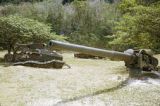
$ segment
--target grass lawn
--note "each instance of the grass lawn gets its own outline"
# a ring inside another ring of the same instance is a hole
[[[71,66],[71,70],[66,67],[62,69],[49,69],[35,68],[20,66],[6,66],[1,63],[0,68],[0,102],[1,106],[62,106],[160,106],[160,80],[157,76],[157,78],[148,77],[148,79],[142,81],[138,80],[128,80],[128,73],[126,70],[123,62],[112,61],[105,59],[106,60],[86,59],[80,59],[74,58],[72,53],[64,53],[64,61]],[[0,52],[0,57],[4,57],[3,56],[5,52]],[[160,55],[156,55],[160,59]]]

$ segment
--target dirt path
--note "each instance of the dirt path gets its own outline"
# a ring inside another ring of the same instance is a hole
[[[19,66],[14,66],[6,67],[2,65],[0,67],[0,102],[1,106],[54,106],[52,105],[59,106],[118,106],[131,106],[135,105],[140,106],[160,106],[160,79],[156,78],[157,79],[149,78],[145,81],[133,80],[127,80],[128,74],[125,70],[124,63],[122,62],[115,62],[107,60],[101,60],[79,59],[74,59],[72,54],[64,54],[65,59],[66,63],[70,64],[72,68],[70,69],[65,67],[62,69],[44,69],[27,67]]]

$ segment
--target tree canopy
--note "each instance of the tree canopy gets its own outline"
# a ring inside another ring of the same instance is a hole
[[[111,43],[111,44],[116,45],[120,45],[126,48],[132,47],[141,48],[148,48],[157,50],[160,46],[159,41],[160,43],[160,35],[159,37],[160,29],[159,31],[160,27],[160,2],[154,3],[157,1],[151,2],[154,4],[146,5],[152,1],[143,0],[143,3],[139,1],[133,0],[127,1],[129,0],[123,0],[119,6],[120,9],[122,13],[122,17],[121,19],[117,24],[115,28],[116,32],[116,36],[114,40]]]
[[[36,2],[42,2],[44,0],[0,0],[0,3],[11,3],[18,4],[22,2],[33,2],[31,3]]]
[[[31,24],[32,31],[29,33],[41,33],[40,35],[36,34],[35,38],[39,40],[39,36],[47,35],[42,33],[46,32],[48,34],[52,33],[56,33],[56,35],[59,35],[58,38],[62,36],[67,37],[67,41],[74,43],[101,48],[113,49],[122,51],[126,49],[133,48],[148,48],[152,49],[156,51],[160,51],[160,39],[159,35],[160,31],[160,4],[159,0],[65,0],[63,1],[72,2],[65,5],[62,4],[62,0],[44,0],[46,1],[39,0],[17,0],[19,1],[23,1],[23,3],[17,4],[6,4],[0,8],[0,13],[1,19],[8,19],[11,15],[17,17],[17,15],[21,16],[19,20],[24,20],[22,21],[17,21],[17,19],[13,19],[16,23],[13,24],[17,25],[17,24],[23,28],[22,24],[28,25],[25,27],[28,31],[28,26]],[[28,34],[21,34],[21,32],[17,30],[21,39],[21,35],[25,36],[25,41],[32,36],[28,36]],[[6,30],[2,29],[1,33],[10,32],[7,28]],[[33,27],[36,23],[37,28]],[[31,39],[35,42],[37,40]],[[42,28],[43,25],[47,26]],[[10,23],[12,19],[10,19],[9,22]],[[43,1],[39,3],[38,1]],[[28,21],[32,20],[33,22]],[[41,25],[39,25],[43,23],[41,27]],[[45,30],[44,32],[41,30]],[[23,41],[24,40],[18,40]]]
[[[0,39],[1,43],[6,44],[10,53],[11,49],[14,49],[14,45],[17,43],[35,42],[39,43],[48,41],[50,39],[57,39],[61,40],[64,38],[49,32],[51,31],[51,27],[49,26],[32,19],[25,18],[20,16],[10,16],[6,17],[0,17]]]

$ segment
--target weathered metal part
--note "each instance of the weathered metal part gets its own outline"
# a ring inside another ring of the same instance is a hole
[[[62,61],[63,59],[62,55],[59,54],[55,52],[53,52],[47,53],[49,52],[46,53],[42,52],[44,53],[36,52],[24,52],[26,53],[21,52],[19,53],[14,54],[14,61],[12,62],[18,62],[22,61],[20,62],[26,61],[30,61],[28,60],[33,61],[37,61],[42,62],[54,60],[61,60]]]
[[[15,57],[14,61],[16,62],[23,61],[37,61],[42,62],[54,60],[63,60],[62,54],[61,56],[59,53],[52,51],[47,50],[46,45],[47,44],[41,43],[32,43],[30,44],[17,44],[15,49],[17,50],[15,51],[20,51],[20,53],[15,53],[15,55],[14,53]]]
[[[33,50],[38,49],[45,49],[46,45],[45,43],[32,43],[28,44],[16,44],[16,48],[21,50],[25,48],[31,49],[35,49]]]
[[[61,55],[56,52],[47,52],[49,51],[41,52],[44,50],[40,50],[40,52],[33,52],[28,54],[28,58],[29,56],[28,60],[38,61],[43,62],[53,60],[61,60],[62,62],[63,58],[62,55]]]
[[[80,53],[76,53],[75,52],[74,57],[78,58],[91,59],[101,59],[105,57],[96,56],[88,54]]]
[[[15,48],[15,52],[14,50],[13,54],[6,54],[4,58],[5,58],[6,62],[17,62],[14,64],[22,64],[23,62],[23,65],[28,65],[38,67],[45,67],[43,68],[47,67],[50,68],[50,67],[54,68],[58,68],[59,66],[61,69],[64,64],[61,63],[65,63],[61,60],[63,60],[63,56],[58,53],[53,51],[47,50],[46,46],[47,45],[43,43],[41,44],[40,44],[36,43],[38,44],[17,44]],[[58,61],[55,60],[60,60]]]
[[[63,67],[65,64],[65,62],[56,60],[51,60],[53,61],[41,62],[36,61],[32,61],[18,62],[12,64],[15,66],[20,65],[32,67],[45,68],[55,68],[59,69]]]
[[[50,46],[50,49],[59,50],[67,50],[81,53],[93,55],[98,56],[111,58],[109,59],[114,60],[124,61],[128,71],[129,71],[130,78],[131,77],[137,77],[141,76],[142,71],[156,71],[157,69],[158,63],[158,59],[154,58],[152,53],[148,50],[135,50],[129,49],[123,52],[113,51],[105,50],[91,47],[83,46],[75,44],[61,42],[59,41],[51,40],[48,45]]]
[[[49,43],[50,49],[57,50],[67,50],[81,53],[95,55],[93,56],[107,57],[113,60],[126,61],[132,61],[134,57],[133,55],[126,53],[119,52],[106,50],[96,48],[84,46],[79,45],[75,44],[61,42],[59,41],[51,40]]]

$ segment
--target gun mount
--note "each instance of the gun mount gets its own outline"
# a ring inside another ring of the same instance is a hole
[[[128,71],[129,71],[130,78],[131,77],[140,77],[142,72],[145,71],[151,72],[152,71],[158,71],[158,59],[156,59],[150,51],[151,50],[135,50],[129,49],[123,52],[113,51],[101,49],[91,47],[83,46],[75,44],[61,42],[59,41],[51,40],[48,45],[49,45],[50,49],[55,50],[67,50],[82,53],[89,54],[97,56],[106,57],[110,58],[111,60],[118,61],[124,61]]]

